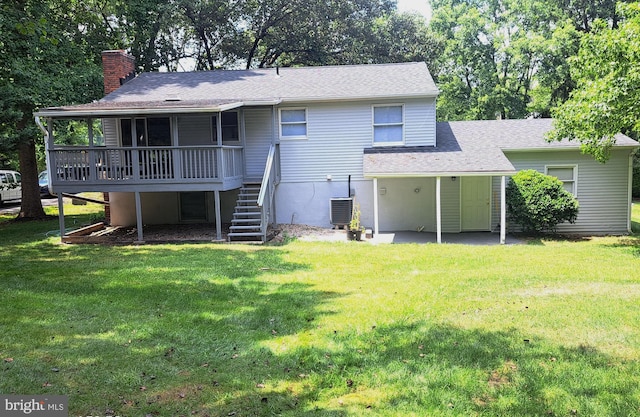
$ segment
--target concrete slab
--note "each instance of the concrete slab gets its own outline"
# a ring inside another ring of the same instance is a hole
[[[368,241],[374,244],[379,243],[437,243],[437,238],[436,233],[411,231],[401,231],[397,232],[388,232],[380,233]],[[442,242],[446,244],[487,245],[500,245],[500,236],[498,233],[484,232],[467,232],[465,233],[442,233]],[[523,243],[524,242],[511,235],[507,235],[506,240],[506,245]]]

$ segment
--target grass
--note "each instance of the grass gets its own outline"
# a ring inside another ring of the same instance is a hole
[[[581,241],[537,240],[528,245],[472,247],[453,245],[371,245],[360,243],[292,242],[279,246],[193,244],[112,247],[104,246],[63,245],[46,233],[57,228],[57,220],[24,224],[0,223],[2,246],[0,277],[0,340],[0,393],[62,394],[70,397],[70,416],[101,415],[136,416],[356,416],[365,415],[388,416],[624,416],[640,414],[640,238],[636,236],[595,238]],[[100,209],[90,206],[66,206],[67,224],[87,222]],[[640,214],[636,203],[633,226],[638,230]]]

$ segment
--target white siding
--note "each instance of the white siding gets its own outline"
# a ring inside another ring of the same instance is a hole
[[[334,180],[345,181],[351,174],[353,179],[363,179],[363,149],[373,147],[373,126],[372,105],[377,104],[385,104],[385,102],[347,102],[343,103],[326,103],[303,106],[307,108],[307,139],[289,140],[281,140],[282,182],[300,182],[326,180],[327,175],[331,175]],[[405,117],[404,124],[405,146],[435,146],[435,100],[409,100],[401,102],[405,107]],[[289,104],[287,107],[301,107]]]
[[[422,230],[432,232],[436,230],[435,187],[436,182],[435,178],[404,178],[400,179],[380,178],[378,182],[378,189],[383,188],[387,191],[378,197],[379,205],[379,222],[380,231]]]
[[[245,148],[244,152],[246,171],[247,176],[262,178],[264,172],[266,160],[270,146],[273,141],[273,122],[272,109],[270,108],[246,108],[243,112],[244,116],[245,134]]]
[[[613,234],[626,233],[629,214],[628,189],[629,185],[629,150],[613,150],[609,161],[604,164],[598,163],[590,156],[581,154],[577,151],[540,152],[510,152],[506,154],[517,170],[532,169],[544,173],[546,165],[578,165],[577,194],[580,207],[578,217],[575,224],[564,223],[558,226],[558,231],[562,233],[599,234]]]

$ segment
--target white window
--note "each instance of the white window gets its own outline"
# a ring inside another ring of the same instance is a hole
[[[404,113],[403,105],[381,105],[373,107],[373,123],[374,137],[373,139],[374,145],[394,145],[403,144],[404,140]]]
[[[570,192],[575,196],[577,196],[577,166],[574,165],[570,166],[546,166],[546,174],[557,178],[562,182],[565,189]]]
[[[305,108],[299,108],[295,109],[280,109],[280,137],[283,139],[303,139],[307,138],[307,112]]]

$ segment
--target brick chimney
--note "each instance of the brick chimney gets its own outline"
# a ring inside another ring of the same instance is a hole
[[[131,79],[135,76],[135,58],[122,50],[109,50],[101,52],[102,57],[104,84],[104,94],[106,95],[116,90],[123,84]],[[105,223],[110,224],[111,220],[110,205],[106,204],[104,209],[105,211]],[[108,191],[103,193],[105,203],[110,200]]]
[[[126,82],[135,76],[135,58],[122,50],[109,50],[102,52],[102,58],[104,82],[104,94],[106,95],[114,91]]]

